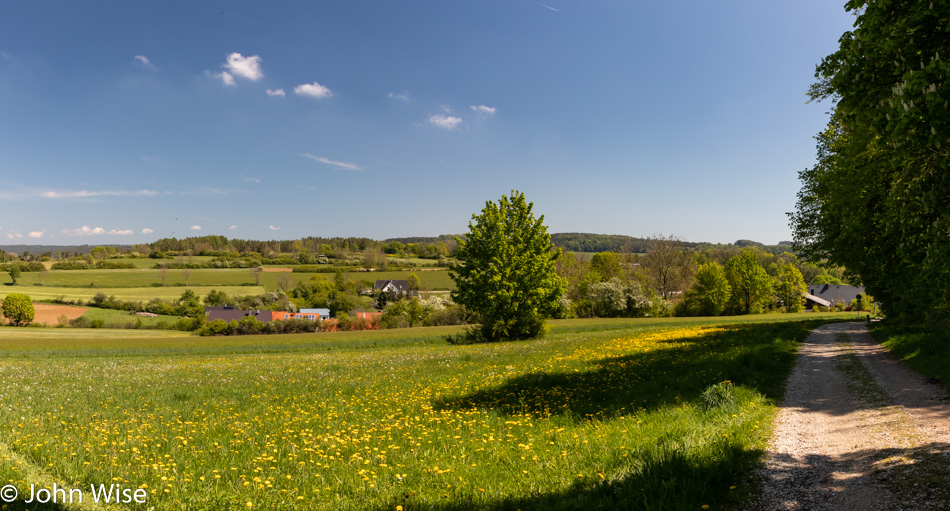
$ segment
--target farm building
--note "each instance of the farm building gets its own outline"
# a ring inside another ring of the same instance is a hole
[[[410,294],[410,289],[408,280],[402,280],[389,279],[385,280],[377,280],[374,286],[374,292],[390,292],[400,294]]]
[[[806,307],[813,308],[816,304],[827,307],[839,302],[847,306],[860,294],[865,292],[864,286],[837,285],[822,284],[809,285],[806,297]]]
[[[239,321],[247,316],[251,316],[264,324],[272,320],[272,311],[250,310],[242,310],[232,306],[206,306],[205,313],[209,321],[212,321],[220,319],[226,322],[235,321]]]

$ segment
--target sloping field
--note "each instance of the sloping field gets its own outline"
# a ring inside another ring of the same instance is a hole
[[[35,301],[47,301],[62,297],[71,300],[81,299],[88,300],[95,296],[98,292],[102,292],[110,296],[115,295],[118,299],[147,302],[153,298],[160,298],[164,300],[171,301],[177,300],[186,289],[190,289],[200,296],[205,296],[210,290],[215,289],[229,294],[240,295],[260,294],[264,292],[264,287],[248,286],[211,286],[201,287],[197,286],[183,287],[174,286],[166,287],[129,287],[107,288],[36,286],[0,286],[0,299],[13,292],[28,294]]]
[[[799,341],[820,318],[845,319],[845,315],[774,315],[771,324],[732,318],[709,320],[592,321],[559,323],[544,340],[467,346],[449,346],[440,337],[459,328],[226,338],[149,338],[149,332],[93,331],[81,338],[64,329],[0,328],[0,359],[0,479],[13,481],[23,493],[32,480],[78,488],[113,481],[147,491],[146,509],[325,509],[329,510],[408,509],[719,509],[740,505],[748,474],[765,445],[774,400],[779,398]],[[32,338],[33,332],[55,332],[56,338]]]

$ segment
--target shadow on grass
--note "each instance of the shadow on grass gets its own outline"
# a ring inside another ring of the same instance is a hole
[[[567,368],[562,372],[536,372],[513,377],[499,386],[460,396],[454,396],[435,401],[432,405],[437,409],[490,409],[506,415],[532,414],[540,416],[565,415],[591,420],[611,418],[616,415],[694,401],[711,385],[726,380],[755,390],[772,400],[780,400],[786,379],[793,365],[797,342],[805,338],[810,330],[823,322],[808,321],[782,324],[757,324],[736,326],[702,335],[670,341],[659,341],[658,349],[616,357],[603,358],[589,363],[585,369]]]
[[[836,456],[812,455],[799,459],[779,455],[759,474],[765,487],[763,493],[749,502],[742,502],[750,496],[739,491],[724,491],[740,470],[748,470],[755,458],[762,455],[761,451],[735,452],[735,456],[700,465],[672,452],[664,461],[644,460],[641,471],[615,481],[588,484],[578,483],[563,491],[496,500],[480,500],[417,504],[408,496],[398,496],[393,505],[402,505],[405,510],[423,509],[441,511],[482,510],[540,510],[551,511],[574,510],[696,510],[707,504],[711,510],[741,509],[751,511],[769,511],[786,508],[791,509],[945,509],[950,499],[950,487],[945,483],[950,476],[950,444],[930,443],[916,448],[862,449]]]

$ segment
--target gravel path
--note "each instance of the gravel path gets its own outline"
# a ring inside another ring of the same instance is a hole
[[[790,378],[761,476],[763,481],[763,495],[749,509],[760,510],[843,510],[950,509],[950,404],[944,391],[930,384],[895,360],[869,336],[863,323],[838,323],[817,328],[803,345],[795,368]]]

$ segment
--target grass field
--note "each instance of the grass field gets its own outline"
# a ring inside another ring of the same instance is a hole
[[[878,324],[871,328],[872,335],[899,358],[903,360],[920,373],[939,382],[950,391],[950,365],[946,363],[950,358],[950,340],[948,334],[943,330],[929,331],[908,328],[897,325],[890,325],[886,323]]]
[[[571,320],[556,322],[544,340],[489,345],[449,346],[440,339],[459,327],[258,337],[201,338],[143,331],[0,328],[0,478],[25,490],[29,483],[78,487],[112,482],[148,491],[148,502],[139,509],[447,509],[690,509],[735,507],[746,490],[746,477],[765,445],[773,401],[779,397],[799,339],[820,322],[852,316],[806,314],[713,319]],[[9,509],[27,509],[21,501]]]
[[[129,294],[140,295],[158,292],[162,298],[166,289],[179,289],[175,297],[179,297],[186,280],[181,270],[168,270],[164,286],[157,270],[149,269],[131,270],[61,270],[48,272],[44,285],[40,285],[41,274],[37,272],[27,272],[22,274],[17,286],[0,285],[0,295],[4,296],[10,292],[24,292],[39,300],[64,294],[68,297],[90,297],[100,290],[120,297],[120,292],[105,290],[126,289],[142,289]],[[224,290],[230,294],[243,295],[277,290],[279,278],[290,278],[294,283],[305,281],[314,276],[331,279],[335,276],[331,273],[318,274],[265,272],[260,274],[260,286],[255,286],[256,279],[249,269],[196,269],[189,272],[188,285],[193,287]],[[416,274],[426,289],[454,289],[454,284],[445,270],[425,271],[416,270]],[[389,272],[349,272],[344,275],[352,281],[367,281],[371,283],[379,279],[406,279],[412,271],[393,271]],[[10,282],[9,276],[3,272],[0,276],[0,284]]]
[[[177,300],[186,289],[190,289],[200,296],[206,296],[210,290],[215,289],[233,295],[244,295],[259,294],[264,292],[264,287],[248,286],[214,286],[200,287],[196,286],[184,287],[173,286],[165,287],[119,287],[115,288],[103,287],[87,287],[21,286],[0,286],[0,298],[4,298],[9,293],[24,293],[28,295],[35,301],[48,301],[61,297],[73,300],[79,299],[88,300],[100,292],[104,293],[122,300],[147,302],[153,298],[160,298],[167,301]]]

